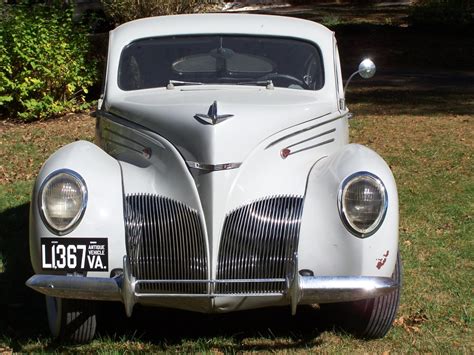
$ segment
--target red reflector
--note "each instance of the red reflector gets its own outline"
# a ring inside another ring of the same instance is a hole
[[[291,153],[291,150],[287,148],[285,148],[280,151],[281,158],[282,157],[284,159],[288,157]]]
[[[150,159],[152,154],[152,149],[147,147],[142,150],[142,152],[143,156],[147,159]]]

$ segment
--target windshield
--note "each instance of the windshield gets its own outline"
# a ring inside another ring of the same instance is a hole
[[[123,90],[135,90],[159,87],[164,87],[178,83],[183,85],[204,84],[222,84],[257,85],[263,82],[271,82],[273,86],[295,89],[317,90],[322,88],[324,83],[322,60],[319,49],[313,44],[301,40],[275,37],[205,35],[199,36],[162,37],[137,40],[125,47],[121,55],[118,76],[118,85]]]

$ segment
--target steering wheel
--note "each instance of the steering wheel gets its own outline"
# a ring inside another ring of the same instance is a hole
[[[287,81],[291,83],[287,86],[288,88],[292,83],[300,86],[304,89],[309,89],[309,86],[302,80],[298,78],[288,74],[273,73],[269,73],[259,78],[258,80],[272,80],[272,82],[275,78],[277,80],[282,79]],[[276,85],[274,86],[278,86],[280,85]]]

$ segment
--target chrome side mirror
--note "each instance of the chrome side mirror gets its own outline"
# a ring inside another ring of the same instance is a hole
[[[374,76],[376,71],[376,67],[373,61],[367,58],[360,63],[360,64],[357,71],[351,74],[351,75],[346,82],[345,86],[344,87],[344,95],[345,93],[348,85],[351,80],[355,75],[359,74],[362,78],[366,79],[370,78]]]
[[[368,59],[364,59],[360,64],[358,70],[359,75],[363,78],[366,79],[370,78],[374,76],[376,71],[376,67],[372,60]]]

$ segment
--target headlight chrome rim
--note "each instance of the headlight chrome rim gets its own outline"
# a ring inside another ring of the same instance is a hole
[[[338,209],[340,217],[347,230],[357,237],[362,238],[366,238],[375,234],[380,227],[382,225],[386,215],[388,206],[388,194],[384,184],[379,177],[372,173],[365,171],[360,171],[347,176],[341,183],[338,190]],[[367,178],[372,181],[377,188],[378,188],[383,199],[382,207],[378,216],[369,228],[363,229],[358,228],[347,216],[344,204],[344,195],[350,185],[355,182],[364,179],[362,178]]]
[[[38,201],[39,213],[44,225],[48,228],[49,231],[59,236],[62,236],[70,233],[75,229],[82,219],[86,209],[88,200],[88,191],[87,186],[84,180],[81,175],[74,171],[69,169],[58,169],[53,172],[46,177],[43,182],[40,188],[38,196]],[[51,222],[46,215],[45,211],[45,207],[43,201],[43,196],[44,190],[52,180],[62,174],[70,175],[78,184],[82,193],[82,202],[79,210],[76,215],[66,227],[62,229],[55,228]]]

